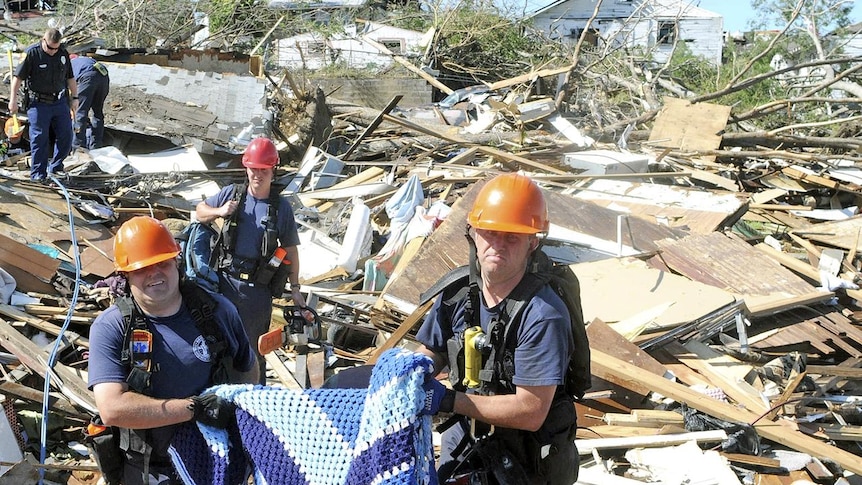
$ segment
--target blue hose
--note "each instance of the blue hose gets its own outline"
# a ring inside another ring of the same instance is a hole
[[[40,443],[40,464],[45,465],[47,450],[47,435],[49,411],[49,397],[51,374],[63,336],[69,325],[77,302],[80,286],[81,264],[75,231],[74,218],[69,194],[65,186],[61,184],[59,180],[52,175],[50,179],[61,189],[66,200],[72,247],[72,252],[75,258],[75,283],[71,302],[65,320],[55,341],[47,363],[47,367],[44,378]],[[43,465],[39,470],[39,485],[43,485],[45,470]]]

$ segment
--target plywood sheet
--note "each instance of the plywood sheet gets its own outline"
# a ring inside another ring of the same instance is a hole
[[[698,190],[675,186],[634,182],[622,180],[599,179],[589,184],[575,196],[623,213],[628,213],[651,222],[687,230],[693,233],[709,233],[731,224],[741,217],[747,206],[747,195],[714,191]]]
[[[816,225],[816,229],[809,233],[804,234],[805,238],[810,240],[848,250],[853,250],[854,246],[857,242],[857,237],[862,229],[862,214],[840,221],[822,222]],[[858,248],[855,248],[856,252],[860,252]]]
[[[785,297],[802,296],[814,292],[814,287],[740,239],[719,233],[713,233],[702,235],[693,235],[677,241],[668,240],[658,242],[662,249],[662,258],[668,266],[693,280],[728,290],[739,295],[756,296],[781,295]]]
[[[690,101],[676,98],[666,97],[662,100],[664,104],[656,119],[649,140],[655,146],[666,148],[676,148],[682,150],[713,150],[719,148],[721,141],[721,132],[725,129],[731,108],[727,106],[705,103],[692,104]]]
[[[621,321],[664,303],[671,303],[670,307],[654,320],[653,327],[672,327],[693,321],[731,303],[735,300],[733,295],[721,289],[658,269],[650,268],[645,262],[632,258],[626,258],[584,263],[572,266],[581,283],[581,295],[585,320],[590,321],[596,317],[608,323]]]

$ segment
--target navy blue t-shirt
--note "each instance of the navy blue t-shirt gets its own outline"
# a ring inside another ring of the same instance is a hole
[[[258,199],[248,193],[245,198],[245,203],[243,207],[238,207],[237,232],[236,246],[233,251],[232,256],[248,260],[256,260],[261,257],[260,250],[265,231],[262,221],[268,213],[269,199]],[[277,211],[277,224],[279,244],[282,248],[300,245],[297,228],[292,208],[287,198],[280,196]],[[208,198],[204,201],[209,207],[219,208],[233,198],[236,185],[227,185],[217,194]]]
[[[527,303],[522,314],[522,320],[518,329],[515,353],[513,384],[517,386],[530,386],[563,385],[568,365],[573,348],[573,339],[569,314],[565,303],[547,284]],[[441,305],[443,298],[439,297],[425,319],[417,334],[417,340],[431,350],[444,356],[448,355],[447,344],[448,339],[474,325],[464,321],[464,300],[450,307]],[[480,326],[487,335],[492,318],[499,314],[500,305],[488,309],[480,289]]]
[[[24,59],[17,67],[15,71],[15,76],[29,82],[29,87],[32,91],[45,94],[55,94],[63,92],[67,89],[67,80],[74,77],[68,53],[63,46],[52,56],[47,54],[42,48],[40,42],[28,47]]]
[[[204,337],[198,330],[184,301],[179,311],[170,317],[147,317],[149,329],[153,334],[153,362],[158,363],[158,370],[151,375],[151,390],[147,394],[156,398],[183,398],[198,394],[211,385],[210,374],[213,363]],[[99,383],[125,382],[130,369],[121,363],[125,323],[119,308],[114,304],[96,318],[90,330],[90,346],[88,372],[88,385],[90,389]],[[233,356],[233,365],[238,372],[249,372],[256,363],[256,358],[235,307],[223,296],[211,293],[216,302],[214,319],[221,328],[228,355]]]

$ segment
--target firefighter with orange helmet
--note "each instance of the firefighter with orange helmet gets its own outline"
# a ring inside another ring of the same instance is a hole
[[[306,305],[299,281],[298,232],[292,208],[287,198],[280,195],[281,188],[273,185],[275,170],[280,161],[278,150],[271,139],[260,137],[252,140],[244,151],[241,161],[246,171],[247,183],[226,186],[218,193],[197,204],[195,214],[200,223],[208,223],[220,218],[224,220],[219,246],[213,249],[219,276],[219,291],[236,305],[250,340],[255,346],[260,336],[269,331],[273,297],[281,297],[288,285],[293,303],[303,309]],[[270,263],[281,253],[286,253],[281,262],[280,271],[273,272]],[[265,383],[265,361],[263,355],[258,355],[261,383]]]
[[[181,280],[177,259],[180,249],[169,230],[158,219],[139,215],[124,223],[114,237],[114,263],[118,277],[126,280],[127,292],[96,318],[90,332],[88,383],[94,394],[102,426],[89,427],[97,458],[107,483],[146,484],[155,476],[178,484],[167,450],[176,426],[193,419],[223,428],[233,417],[231,406],[213,394],[199,395],[212,385],[229,382],[256,382],[258,378],[255,356],[235,307],[223,296],[207,292],[193,283]]]
[[[577,480],[578,454],[573,442],[577,422],[572,399],[566,392],[568,367],[576,347],[569,305],[534,268],[549,261],[539,248],[549,228],[547,205],[542,190],[527,176],[511,173],[496,176],[482,186],[467,217],[467,234],[471,247],[470,263],[457,278],[444,278],[454,282],[444,286],[418,332],[419,351],[433,358],[436,372],[448,367],[451,389],[432,378],[426,384],[426,414],[454,413],[459,420],[443,433],[438,472],[441,483],[458,478],[472,480],[481,474],[481,483],[571,484]]]

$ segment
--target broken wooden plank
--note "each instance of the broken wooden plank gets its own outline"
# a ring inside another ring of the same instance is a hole
[[[723,430],[710,430],[671,435],[664,435],[640,436],[629,438],[601,438],[578,440],[577,445],[578,451],[580,455],[589,455],[595,450],[622,448],[657,447],[676,445],[690,441],[711,443],[727,441],[727,433]]]
[[[800,433],[794,424],[781,420],[777,423],[760,421],[760,415],[708,397],[684,386],[655,375],[644,372],[639,368],[603,352],[593,351],[591,355],[591,369],[594,375],[616,382],[622,385],[633,382],[650,388],[664,396],[686,404],[710,415],[727,421],[753,424],[760,436],[774,441],[798,451],[818,457],[824,457],[834,461],[846,469],[858,474],[862,474],[862,461],[859,456]]]
[[[789,177],[802,181],[814,184],[823,187],[834,189],[838,187],[839,183],[827,177],[824,177],[809,173],[790,167],[781,168],[781,172]]]
[[[752,412],[762,413],[768,410],[768,404],[750,384],[736,377],[726,374],[719,368],[715,368],[708,360],[714,358],[715,352],[710,351],[698,342],[690,341],[684,346],[676,342],[669,342],[663,348],[672,354],[683,363],[700,373],[716,388],[720,389],[735,402]]]
[[[374,132],[383,120],[384,115],[388,114],[397,104],[403,97],[403,95],[397,95],[393,97],[381,111],[379,115],[369,124],[363,132],[340,157],[342,160],[349,160],[350,157],[364,139]]]
[[[4,304],[0,304],[0,314],[24,323],[56,337],[60,335],[62,328],[58,326],[24,312],[13,306]],[[88,339],[70,330],[66,330],[63,335],[70,343],[84,347],[89,349],[89,343]]]
[[[36,373],[45,376],[49,370],[47,366],[49,355],[4,320],[0,318],[0,343],[8,350],[17,356],[23,364]],[[51,383],[63,393],[72,403],[85,409],[93,414],[97,414],[97,409],[92,391],[87,388],[87,384],[81,376],[75,370],[55,361],[52,371]]]
[[[830,376],[841,377],[847,379],[862,379],[862,368],[850,367],[846,367],[838,365],[820,365],[810,364],[806,366],[806,371],[811,374],[815,374],[823,376]],[[852,359],[853,361],[860,362],[860,358],[856,358]]]
[[[455,91],[453,90],[423,70],[418,68],[408,60],[403,57],[396,54],[383,45],[363,35],[364,36],[359,36],[359,40],[379,50],[380,52],[389,56],[394,60],[415,74],[426,80],[431,84],[447,94],[451,94]]]
[[[60,265],[59,261],[40,252],[5,235],[0,232],[0,265],[16,280],[19,291],[54,292],[54,288],[50,283],[51,279],[55,276]]]
[[[14,397],[31,403],[40,404],[44,403],[44,396],[43,392],[24,385],[13,382],[5,381],[0,382],[0,394]],[[80,418],[82,414],[79,410],[72,405],[66,397],[61,395],[51,394],[48,399],[48,404],[50,412],[55,412],[72,417]]]
[[[381,345],[379,345],[375,351],[367,361],[366,364],[372,365],[376,363],[377,359],[387,350],[394,348],[407,334],[411,330],[417,325],[422,322],[426,314],[434,304],[434,300],[432,299],[417,308],[414,312],[410,314],[390,337]]]

